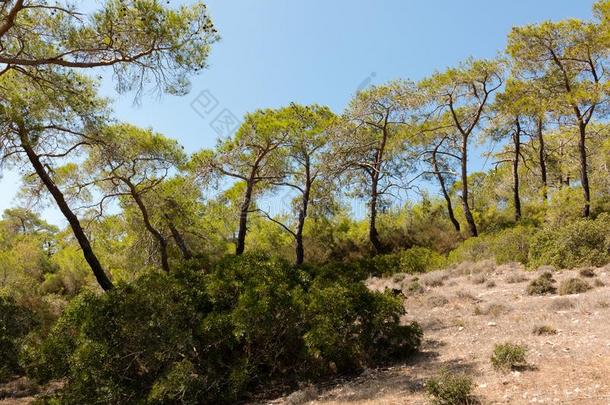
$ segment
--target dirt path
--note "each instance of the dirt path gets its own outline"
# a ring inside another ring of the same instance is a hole
[[[579,295],[528,296],[525,292],[528,281],[541,273],[524,272],[519,265],[494,266],[490,263],[461,264],[456,269],[426,274],[418,281],[424,291],[408,292],[417,289],[410,276],[397,275],[390,279],[370,279],[367,284],[374,289],[401,288],[407,296],[405,306],[408,312],[404,321],[418,320],[424,328],[425,340],[421,353],[406,364],[386,369],[367,371],[357,378],[328,387],[308,387],[270,403],[276,404],[428,404],[430,399],[425,396],[425,381],[443,368],[472,374],[475,384],[474,393],[483,404],[610,404],[610,266],[595,270],[596,277],[586,279],[590,285],[605,283]],[[519,343],[527,346],[529,369],[505,374],[494,370],[491,365],[490,358],[494,345],[501,342]],[[536,336],[532,329],[543,324],[556,329],[557,334]],[[554,275],[558,285],[561,280],[578,276],[578,271],[561,271]]]

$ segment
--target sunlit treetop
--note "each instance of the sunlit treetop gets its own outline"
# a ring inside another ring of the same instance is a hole
[[[182,94],[189,90],[188,75],[205,68],[210,46],[220,38],[202,2],[171,9],[168,2],[153,0],[107,0],[97,9],[88,13],[69,3],[61,1],[31,0],[11,0],[2,2],[0,12],[0,74],[12,69],[34,77],[40,77],[44,70],[50,68],[82,68],[111,67],[114,73],[117,90],[121,92],[135,90],[139,94],[146,84],[153,84],[156,89],[175,94]]]

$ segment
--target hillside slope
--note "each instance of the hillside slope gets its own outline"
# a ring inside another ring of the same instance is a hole
[[[526,295],[527,282],[549,269],[527,272],[519,265],[495,266],[488,262],[466,263],[450,270],[428,273],[414,283],[414,276],[398,275],[391,278],[367,280],[370,287],[379,290],[387,288],[402,289],[405,295],[406,321],[416,320],[424,326],[425,340],[421,353],[407,363],[379,370],[366,370],[361,376],[326,386],[311,386],[271,402],[275,404],[428,404],[430,399],[425,395],[425,381],[443,368],[469,373],[474,379],[474,392],[481,404],[610,404],[610,283],[610,266],[594,270],[595,277],[582,277],[594,288],[585,293],[561,296],[557,294],[542,296]],[[510,342],[526,345],[529,368],[504,374],[493,369],[490,359],[495,343]],[[564,280],[580,276],[578,270],[565,270],[554,273],[556,287]],[[533,333],[534,328],[543,324],[556,329],[556,334],[540,335]]]

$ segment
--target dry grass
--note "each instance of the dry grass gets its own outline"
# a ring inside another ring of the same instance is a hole
[[[527,281],[530,279],[523,274],[521,273],[514,273],[509,275],[505,278],[505,282],[509,284],[513,284],[520,283]]]
[[[432,295],[427,298],[427,303],[430,307],[434,308],[438,307],[442,307],[448,304],[449,300],[445,297],[441,295]]]
[[[393,404],[430,405],[430,398],[426,395],[424,383],[444,369],[473,376],[473,394],[484,404],[563,404],[596,405],[607,404],[610,397],[610,382],[606,376],[610,366],[610,283],[610,268],[594,270],[598,279],[605,284],[584,294],[567,297],[551,296],[528,296],[522,283],[550,270],[558,285],[563,281],[578,275],[578,270],[557,272],[554,268],[544,267],[533,273],[525,272],[517,265],[498,266],[490,270],[471,263],[453,267],[443,286],[430,288],[406,298],[404,322],[419,321],[424,329],[425,342],[421,354],[407,363],[369,372],[362,376],[333,384],[319,391],[317,398],[307,403],[314,405],[340,405],[348,403],[354,405]],[[532,368],[506,374],[494,372],[489,358],[497,342],[522,342],[528,349],[528,359]],[[488,280],[482,284],[473,284],[469,277],[484,273]],[[429,273],[418,282],[422,288],[425,278],[443,278],[437,274]],[[401,284],[410,284],[411,278],[405,278]],[[393,285],[392,278],[387,278],[386,284]],[[488,287],[490,280],[497,285]],[[275,403],[286,403],[282,398]],[[480,315],[472,316],[476,310]]]
[[[444,285],[444,281],[448,278],[446,274],[442,272],[431,272],[433,273],[424,274],[426,275],[422,276],[421,281],[425,286],[430,287],[440,287]]]
[[[487,279],[487,278],[486,274],[480,273],[478,274],[476,274],[471,277],[470,276],[470,281],[474,284],[484,284]]]
[[[559,297],[551,301],[548,308],[553,311],[563,311],[567,310],[572,309],[575,307],[575,303],[572,299],[563,297]]]
[[[539,325],[534,327],[532,332],[533,334],[538,336],[549,335],[555,335],[557,334],[557,330],[553,327],[549,325]]]

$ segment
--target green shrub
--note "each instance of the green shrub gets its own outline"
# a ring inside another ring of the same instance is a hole
[[[396,253],[376,255],[370,258],[360,260],[357,264],[359,271],[363,274],[377,276],[389,276],[398,273],[406,273],[410,274],[423,273],[441,268],[446,264],[446,260],[444,256],[430,249],[423,247],[413,247]]]
[[[592,287],[588,283],[581,279],[577,278],[571,278],[561,282],[559,288],[559,294],[562,295],[577,294],[587,292]]]
[[[416,324],[402,326],[399,321],[404,309],[400,300],[390,295],[371,292],[358,279],[349,279],[349,271],[333,276],[325,269],[304,269],[256,254],[224,259],[207,273],[180,270],[171,275],[153,274],[143,276],[130,285],[122,284],[102,295],[82,294],[74,299],[47,337],[32,338],[24,347],[22,359],[29,375],[41,382],[56,378],[64,378],[67,384],[57,399],[63,404],[100,403],[233,403],[251,391],[269,384],[300,378],[316,378],[332,372],[351,372],[364,366],[406,355],[419,347],[423,334]]]
[[[540,295],[553,294],[557,291],[554,285],[555,281],[552,277],[552,273],[546,272],[540,276],[530,282],[526,290],[528,295]]]
[[[610,214],[602,214],[595,220],[582,219],[557,227],[544,229],[535,235],[532,240],[529,252],[529,265],[535,267],[541,265],[552,265],[558,268],[572,268],[586,266],[602,266],[610,262]]]
[[[522,345],[510,343],[505,343],[501,344],[496,344],[491,359],[492,364],[495,369],[506,371],[526,366],[527,365],[526,358],[526,348]]]
[[[22,339],[33,329],[36,324],[36,320],[33,313],[27,309],[17,305],[15,301],[10,297],[6,297],[0,296],[0,382],[4,381],[12,375],[20,370],[18,362],[18,354]]]
[[[429,396],[433,398],[432,403],[438,405],[466,405],[474,402],[471,393],[473,386],[472,378],[464,374],[458,374],[452,373],[444,369],[440,374],[430,379],[426,383],[426,390]]]
[[[404,273],[414,274],[417,273],[422,273],[442,268],[446,263],[445,257],[438,253],[430,249],[422,247],[415,247],[405,250],[400,253],[400,271]]]
[[[400,272],[400,255],[393,253],[391,254],[382,254],[374,256],[370,258],[362,259],[358,264],[359,267],[363,269],[365,273],[375,276],[388,276]]]
[[[455,249],[450,252],[447,260],[449,264],[456,264],[464,262],[476,262],[488,259],[494,259],[493,247],[493,243],[491,239],[488,235],[483,235],[467,239],[463,242]]]
[[[491,248],[496,261],[499,264],[514,262],[519,262],[525,265],[528,261],[530,240],[532,236],[536,232],[534,228],[522,226],[516,226],[516,227],[503,230],[498,233],[493,235],[492,239]]]

